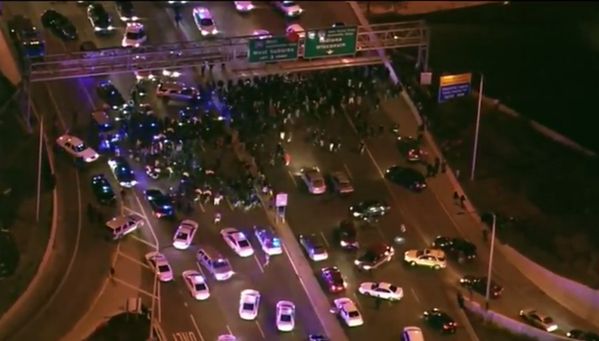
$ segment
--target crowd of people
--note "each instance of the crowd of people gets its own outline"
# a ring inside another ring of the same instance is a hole
[[[361,67],[279,75],[273,75],[227,81],[209,82],[200,86],[200,100],[182,106],[175,117],[156,118],[146,101],[147,96],[132,96],[133,102],[127,116],[120,118],[120,142],[108,143],[118,157],[126,147],[129,157],[144,166],[148,176],[156,180],[165,179],[169,185],[169,194],[180,209],[191,210],[198,204],[220,206],[226,197],[233,206],[248,210],[259,205],[259,193],[272,197],[273,190],[263,171],[267,167],[289,164],[289,156],[285,150],[285,144],[292,141],[293,126],[299,122],[307,124],[310,143],[333,152],[342,149],[342,141],[322,128],[320,124],[323,119],[347,112],[352,115],[358,131],[364,138],[381,132],[382,127],[372,127],[366,120],[370,109],[379,106],[379,96],[394,96],[399,92],[386,85],[388,78],[387,70],[382,66]],[[246,150],[252,157],[237,165],[223,164],[225,151]],[[365,147],[362,141],[356,149],[361,151]]]

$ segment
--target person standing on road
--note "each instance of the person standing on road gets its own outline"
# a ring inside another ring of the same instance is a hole
[[[214,224],[218,226],[220,223],[222,218],[221,213],[217,212],[216,212],[214,218]]]
[[[361,140],[358,147],[358,150],[361,155],[364,153],[365,149],[365,144],[363,140]]]
[[[460,197],[460,206],[463,210],[465,208],[465,204],[466,198],[464,194],[463,193]]]

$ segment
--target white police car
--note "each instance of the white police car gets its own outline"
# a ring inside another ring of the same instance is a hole
[[[254,233],[261,246],[263,251],[270,256],[275,255],[281,254],[283,253],[281,241],[272,228],[254,226]]]
[[[138,47],[142,44],[147,41],[147,36],[143,24],[136,22],[128,23],[125,29],[125,32],[122,41],[122,47]]]
[[[193,18],[196,25],[198,29],[201,32],[202,36],[214,35],[218,33],[215,22],[214,23],[213,17],[211,13],[207,8],[203,7],[195,7],[193,10]]]
[[[65,151],[69,154],[88,163],[95,161],[99,158],[99,154],[93,149],[85,144],[82,140],[77,137],[68,134],[64,134],[57,139],[57,144]]]

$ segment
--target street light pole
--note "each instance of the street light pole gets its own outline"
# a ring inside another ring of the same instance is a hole
[[[39,147],[38,158],[37,181],[37,187],[36,210],[36,222],[39,222],[40,214],[41,189],[42,164],[43,148],[43,140],[44,120],[44,116],[42,115],[40,120],[39,133]]]
[[[492,267],[493,263],[494,249],[496,230],[496,217],[495,213],[491,213],[493,219],[492,222],[492,230],[490,250],[488,268],[486,288],[485,303],[485,309],[489,309],[490,291],[491,285]]]
[[[475,131],[473,151],[470,180],[474,180],[475,174],[476,165],[479,134],[481,116],[482,100],[483,96],[484,76],[485,75],[481,74],[480,81],[479,92],[478,105],[476,122]]]

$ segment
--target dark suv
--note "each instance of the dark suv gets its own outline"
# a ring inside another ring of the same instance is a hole
[[[372,270],[377,268],[385,263],[390,261],[394,254],[394,248],[384,243],[379,243],[371,246],[366,250],[366,252],[355,260],[354,263],[359,269],[364,270]]]
[[[391,207],[386,203],[382,201],[376,200],[368,200],[356,204],[351,206],[349,210],[352,216],[357,219],[367,220],[366,221],[382,217],[388,213]]]

